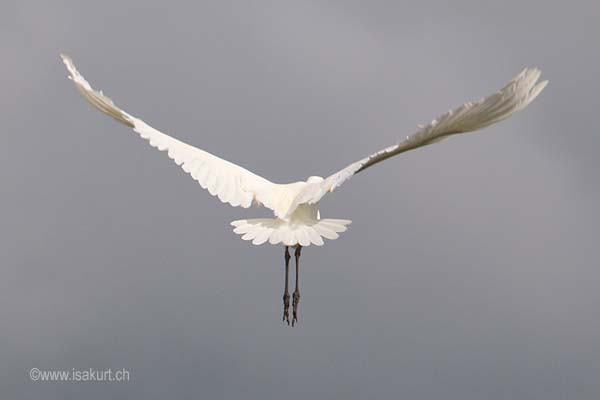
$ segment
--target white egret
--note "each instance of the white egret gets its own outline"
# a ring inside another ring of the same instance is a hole
[[[70,73],[69,77],[88,102],[103,112],[131,128],[158,150],[167,152],[168,156],[213,196],[217,196],[221,202],[246,208],[254,204],[263,206],[273,211],[274,218],[245,219],[231,222],[234,232],[256,245],[267,243],[284,245],[285,262],[284,319],[289,325],[289,305],[288,278],[290,254],[289,247],[295,247],[296,275],[296,286],[293,296],[293,313],[292,326],[297,320],[297,309],[300,299],[298,276],[299,260],[302,247],[325,244],[323,238],[333,240],[346,230],[351,221],[346,219],[321,219],[317,204],[326,194],[332,192],[354,175],[381,161],[409,150],[436,143],[452,135],[478,130],[505,119],[530,104],[545,87],[549,81],[537,82],[541,73],[538,68],[526,68],[511,80],[499,91],[477,101],[468,102],[425,125],[418,125],[418,131],[398,143],[370,155],[325,178],[313,175],[305,181],[282,184],[274,183],[239,166],[160,132],[139,119],[118,108],[111,100],[100,91],[95,91],[78,71],[70,57],[60,55]]]

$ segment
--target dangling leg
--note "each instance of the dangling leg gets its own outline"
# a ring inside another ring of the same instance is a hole
[[[283,321],[290,325],[289,316],[289,304],[290,296],[288,290],[288,286],[289,264],[290,256],[288,246],[285,246],[285,287],[283,297],[283,303],[284,307],[283,314]]]
[[[296,275],[295,290],[293,294],[293,312],[292,327],[298,322],[298,307],[300,298],[299,285],[299,262],[301,251],[302,246],[297,245],[295,252],[296,270]]]

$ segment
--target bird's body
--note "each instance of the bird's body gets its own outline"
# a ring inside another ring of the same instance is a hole
[[[354,175],[386,159],[410,150],[435,143],[453,135],[474,131],[503,120],[529,105],[546,86],[547,81],[537,82],[541,73],[537,68],[526,68],[505,85],[501,90],[477,101],[465,103],[459,107],[444,114],[428,124],[418,126],[417,132],[394,145],[372,154],[325,178],[313,176],[304,181],[285,184],[276,184],[241,167],[198,148],[186,144],[151,127],[141,120],[120,109],[100,91],[95,91],[77,70],[72,60],[68,56],[60,55],[76,87],[93,106],[131,128],[158,150],[167,152],[169,157],[212,195],[233,206],[250,207],[253,203],[273,210],[274,218],[248,219],[231,222],[235,233],[257,245],[265,243],[285,245],[286,285],[283,304],[290,304],[287,292],[287,273],[290,256],[287,247],[296,247],[295,255],[297,268],[302,247],[324,244],[323,238],[335,240],[351,221],[343,219],[321,219],[318,208],[319,201],[327,194],[332,192]],[[294,294],[294,321],[299,300],[298,268],[296,274],[296,290]],[[284,320],[287,315],[287,305],[284,312]]]
[[[321,219],[317,204],[306,204],[294,205],[295,200],[304,193],[309,185],[323,181],[322,177],[311,176],[305,182],[301,181],[287,184],[277,184],[272,186],[270,196],[278,200],[274,207],[277,212],[274,218],[262,218],[238,220],[231,223],[234,228],[234,232],[242,236],[242,240],[251,240],[253,244],[258,245],[265,243],[275,244],[282,244],[288,246],[300,245],[306,247],[312,244],[319,246],[324,244],[323,238],[331,240],[337,239],[340,233],[346,231],[346,227],[352,221],[344,219]]]

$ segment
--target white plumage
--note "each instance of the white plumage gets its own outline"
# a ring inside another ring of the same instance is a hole
[[[323,238],[333,240],[346,230],[350,220],[334,219],[320,219],[318,204],[324,195],[333,191],[357,173],[377,163],[400,153],[437,142],[453,135],[477,130],[505,119],[528,105],[546,87],[547,81],[537,83],[541,72],[535,68],[526,68],[499,91],[478,101],[466,103],[454,110],[449,111],[426,125],[418,126],[419,130],[399,143],[377,152],[354,163],[324,179],[320,177],[311,177],[305,181],[283,184],[276,184],[237,165],[171,137],[151,127],[141,120],[120,109],[100,91],[95,91],[77,70],[70,56],[60,55],[76,87],[93,106],[131,128],[158,150],[167,152],[168,156],[212,195],[233,206],[250,207],[253,202],[271,209],[276,217],[233,221],[234,232],[241,235],[243,240],[250,240],[256,245],[267,243],[294,246],[324,245]]]

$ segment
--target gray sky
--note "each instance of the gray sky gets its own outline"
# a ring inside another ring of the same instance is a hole
[[[597,128],[600,12],[598,2],[501,1],[405,2],[251,2],[203,1],[194,6],[154,1],[110,1],[3,2],[0,8],[1,83],[0,100],[4,142],[0,150],[2,278],[0,282],[0,390],[8,399],[129,398],[280,398],[539,399],[597,399],[600,395],[600,344],[598,242],[600,188],[598,182],[600,135]],[[58,53],[70,53],[86,77],[126,109],[167,133],[238,163],[274,181],[286,182],[330,173],[415,131],[415,124],[428,121],[450,108],[498,89],[525,66],[539,66],[551,84],[528,109],[502,124],[397,157],[361,174],[322,203],[322,216],[355,221],[339,240],[303,251],[301,326],[292,330],[281,324],[283,247],[250,245],[231,232],[230,220],[267,215],[266,210],[233,208],[220,204],[170,161],[120,125],[89,107],[68,81]],[[34,383],[27,378],[30,369],[129,369],[130,383]]]

